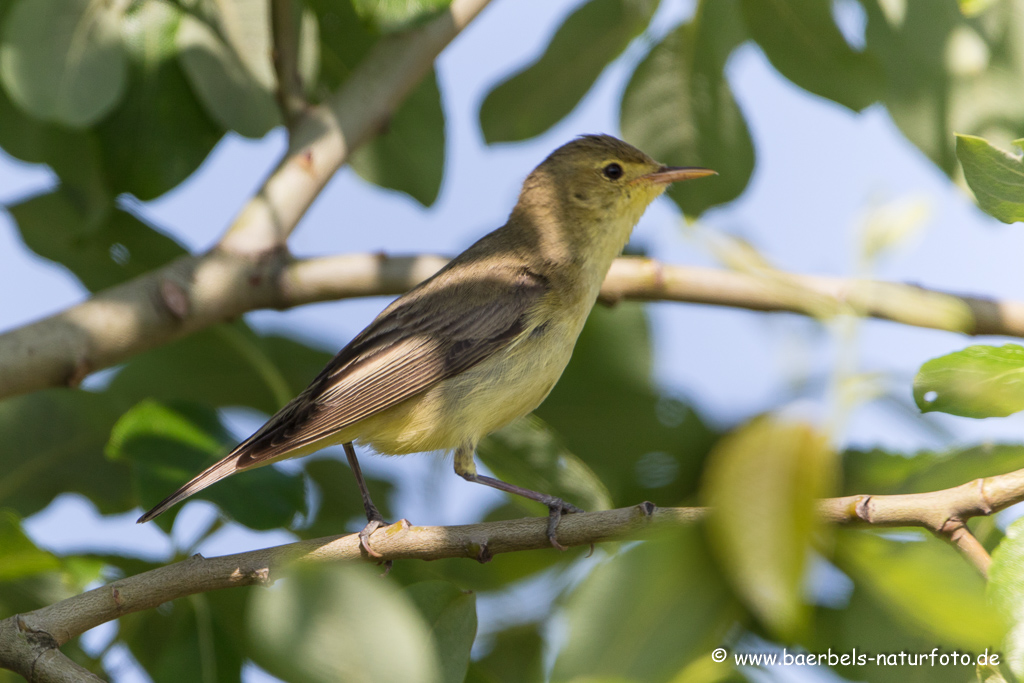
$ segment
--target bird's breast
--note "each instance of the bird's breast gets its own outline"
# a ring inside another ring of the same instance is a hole
[[[401,454],[435,450],[449,450],[467,444],[475,444],[485,436],[535,409],[545,398],[557,382],[568,363],[587,311],[571,310],[550,311],[542,307],[526,329],[507,346],[473,367],[457,375],[441,381],[423,393],[361,422],[356,440],[369,445],[382,454]]]

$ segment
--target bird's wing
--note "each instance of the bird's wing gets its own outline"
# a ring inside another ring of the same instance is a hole
[[[488,277],[486,284],[460,283],[457,308],[430,306],[430,299],[439,296],[451,301],[450,294],[431,290],[387,310],[333,359],[306,390],[276,415],[263,428],[239,446],[238,468],[249,468],[316,441],[424,391],[437,382],[467,370],[503,348],[525,330],[525,315],[549,289],[545,279],[525,270],[512,282]]]
[[[442,380],[465,371],[506,346],[525,330],[527,314],[549,290],[546,278],[524,268],[499,277],[493,272],[446,285],[447,278],[433,279],[392,304],[330,362],[306,390],[275,414],[261,429],[237,446],[229,455],[194,478],[138,520],[148,521],[183,499],[237,471],[259,466],[304,446],[320,440],[367,417],[418,394]]]

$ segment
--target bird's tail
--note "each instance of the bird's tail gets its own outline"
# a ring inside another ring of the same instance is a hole
[[[246,451],[242,450],[243,443],[230,454],[198,475],[139,518],[136,523],[145,523],[155,518],[174,505],[203,489],[243,468],[238,466],[239,457]]]

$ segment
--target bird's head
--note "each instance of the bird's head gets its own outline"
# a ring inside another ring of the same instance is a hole
[[[702,168],[685,168],[665,166],[631,145],[609,135],[584,135],[556,149],[531,174],[524,184],[520,204],[548,207],[558,213],[563,225],[592,228],[597,224],[607,224],[618,232],[631,230],[651,202],[665,191],[668,185],[678,181],[715,175],[714,171]]]

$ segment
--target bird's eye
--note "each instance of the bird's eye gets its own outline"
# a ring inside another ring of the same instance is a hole
[[[612,180],[616,180],[622,177],[624,172],[620,164],[616,163],[610,163],[603,168],[603,174],[608,178]]]

